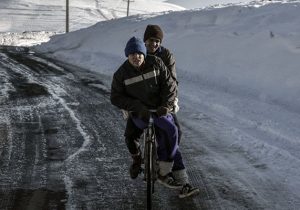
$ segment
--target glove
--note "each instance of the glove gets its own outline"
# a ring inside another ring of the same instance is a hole
[[[158,116],[159,117],[167,115],[169,110],[168,109],[168,108],[161,106],[159,107],[158,107],[156,112]]]
[[[143,111],[138,112],[138,118],[139,118],[144,121],[147,122],[148,122],[150,117],[150,112],[146,109],[141,110]]]

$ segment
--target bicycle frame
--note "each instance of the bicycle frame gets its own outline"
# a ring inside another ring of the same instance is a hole
[[[147,209],[152,209],[152,195],[154,192],[154,184],[157,178],[157,173],[158,169],[157,162],[157,145],[155,131],[154,124],[154,120],[151,114],[147,128],[144,129],[144,133],[143,137],[144,141],[144,165],[145,169],[144,173],[144,177],[146,181],[147,185]]]

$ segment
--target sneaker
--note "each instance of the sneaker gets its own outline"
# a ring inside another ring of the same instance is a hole
[[[189,184],[185,184],[182,188],[179,195],[179,198],[183,198],[188,197],[192,195],[198,194],[201,191],[198,188],[194,187],[193,187]]]
[[[139,173],[143,170],[141,168],[142,160],[141,155],[135,155],[137,156],[132,156],[133,160],[132,166],[131,164],[129,171],[130,173],[130,177],[133,179],[137,178]]]
[[[168,174],[164,176],[158,175],[158,177],[157,181],[161,184],[169,188],[174,189],[178,189],[182,188],[182,184],[178,183],[180,182],[175,181],[170,172],[169,174]]]

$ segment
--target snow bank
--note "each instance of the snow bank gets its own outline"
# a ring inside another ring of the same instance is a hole
[[[176,57],[178,73],[181,78],[181,82],[196,81],[203,85],[207,85],[230,93],[253,96],[260,100],[279,104],[289,109],[300,112],[300,75],[299,66],[300,42],[299,38],[300,28],[300,1],[291,1],[287,3],[258,4],[256,3],[251,6],[234,6],[175,12],[166,12],[157,14],[140,15],[103,22],[97,24],[91,27],[63,35],[54,36],[49,43],[35,47],[35,50],[45,53],[50,53],[54,57],[96,71],[111,75],[124,59],[124,48],[127,41],[133,35],[142,37],[147,24],[160,24],[166,33],[163,45],[173,50]]]

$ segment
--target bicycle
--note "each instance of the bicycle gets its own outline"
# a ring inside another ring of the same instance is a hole
[[[157,181],[158,167],[157,162],[158,158],[157,153],[157,144],[155,132],[153,114],[155,111],[151,110],[150,113],[151,111],[150,117],[148,122],[148,126],[144,129],[143,134],[144,157],[144,178],[146,182],[147,186],[147,208],[148,210],[152,209],[152,196],[154,192],[154,186],[156,179]]]

